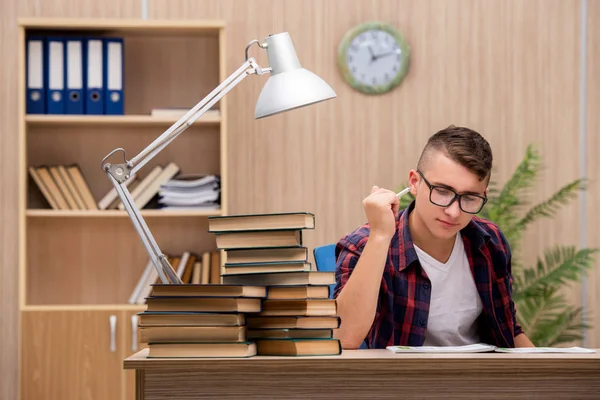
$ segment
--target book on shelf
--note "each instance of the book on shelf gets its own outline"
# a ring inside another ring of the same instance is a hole
[[[67,165],[57,164],[59,165],[45,165],[29,166],[28,171],[34,184],[39,190],[51,209],[58,210],[125,210],[115,188],[111,187],[108,192],[97,202],[79,165],[75,164]],[[179,166],[173,162],[164,167],[156,165],[143,177],[139,174],[134,174],[123,183],[130,193],[136,206],[140,209],[149,208],[158,208],[173,209],[190,208],[211,210],[220,209],[220,198],[215,199],[211,197],[210,201],[193,207],[174,204],[172,206],[154,205],[153,200],[157,199],[160,203],[160,192],[163,185],[173,182],[173,178],[180,172]],[[204,177],[202,182],[211,182],[217,178]]]
[[[179,255],[170,255],[166,254],[167,259],[177,274],[184,284],[219,284],[221,281],[221,256],[219,251],[206,251],[199,253],[186,251]],[[158,273],[151,260],[148,260],[143,270],[137,283],[132,292],[128,301],[131,304],[145,304],[147,297],[154,296],[153,291],[162,290],[164,291],[158,295],[165,296],[170,295],[164,292],[170,288],[161,286],[155,287],[152,285],[161,283]],[[178,285],[187,288],[185,289],[178,288],[172,293],[186,293],[190,288],[197,291],[200,286]]]
[[[28,166],[28,172],[34,182],[51,208],[57,210],[96,210],[97,206],[95,202],[87,181],[86,181],[80,168],[76,163],[72,165],[50,165]]]
[[[102,210],[113,209],[117,209],[121,201],[119,197],[115,187],[112,187],[98,203],[98,209]],[[124,186],[131,192],[140,182],[140,180],[136,174],[133,174],[127,179],[123,182],[123,186]]]
[[[170,162],[167,166],[163,167],[157,164],[146,177],[141,181],[139,185],[130,192],[137,208],[142,209],[156,196],[157,196],[161,185],[175,176],[180,171],[180,167],[174,162]],[[119,204],[118,208],[122,210],[125,209],[123,204]]]

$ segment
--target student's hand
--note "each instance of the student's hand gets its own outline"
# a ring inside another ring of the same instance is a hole
[[[399,210],[399,200],[394,192],[374,185],[371,190],[371,194],[363,200],[363,207],[370,226],[370,237],[382,239],[390,241],[394,235],[396,230],[396,216]]]

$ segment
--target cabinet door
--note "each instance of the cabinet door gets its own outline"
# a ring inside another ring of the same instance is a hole
[[[147,345],[139,342],[139,335],[137,311],[132,311],[130,312],[124,312],[124,324],[121,331],[124,333],[123,343],[125,343],[124,352],[124,359],[147,347]],[[124,374],[125,400],[135,400],[135,370],[125,370]]]
[[[23,400],[59,399],[64,400],[101,400],[122,398],[123,356],[123,344],[118,341],[123,337],[119,333],[124,323],[121,311],[116,312],[91,310],[92,311],[22,311],[22,350],[21,391]]]

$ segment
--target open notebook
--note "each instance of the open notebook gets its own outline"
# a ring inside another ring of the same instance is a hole
[[[566,348],[550,347],[515,348],[502,348],[491,345],[479,343],[475,344],[460,346],[389,346],[385,348],[394,353],[469,353],[492,352],[515,353],[595,353],[597,350],[578,347],[570,347]]]

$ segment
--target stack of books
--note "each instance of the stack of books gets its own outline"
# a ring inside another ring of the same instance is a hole
[[[217,247],[225,251],[226,257],[222,277],[223,285],[255,285],[267,287],[267,293],[260,312],[247,314],[248,339],[256,342],[258,355],[276,355],[280,356],[303,355],[339,355],[342,350],[338,339],[333,338],[333,329],[340,327],[335,299],[330,299],[330,285],[335,282],[334,272],[316,272],[308,260],[308,248],[303,245],[302,235],[305,230],[315,228],[315,218],[313,214],[305,212],[292,213],[258,214],[209,217],[209,232],[215,233]]]
[[[191,284],[153,284],[150,295],[147,299],[147,310],[138,314],[140,342],[147,343],[149,350],[148,357],[182,358],[187,357],[249,357],[257,354],[256,343],[248,340],[247,335],[246,313],[259,313],[262,308],[262,301],[266,296],[266,288],[259,286],[204,284],[197,285]]]

